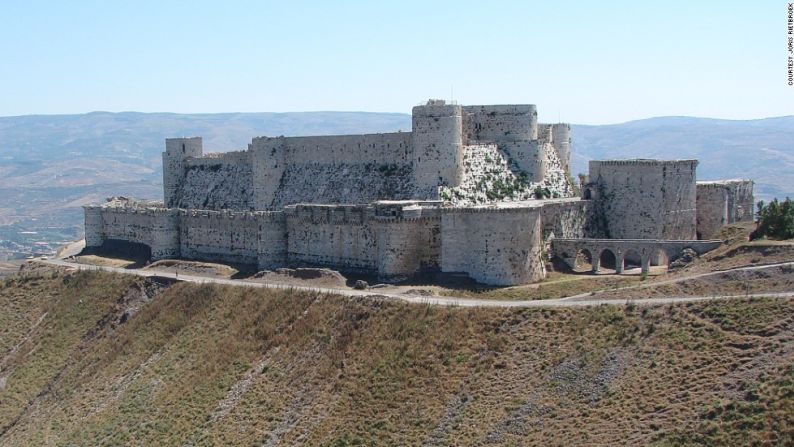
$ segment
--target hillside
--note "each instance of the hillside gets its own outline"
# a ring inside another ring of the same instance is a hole
[[[5,445],[329,445],[570,445],[575,442],[596,445],[791,445],[794,440],[794,301],[758,299],[649,307],[621,306],[557,309],[498,309],[437,307],[289,291],[279,291],[183,284],[156,284],[143,279],[96,272],[71,273],[29,267],[21,275],[0,283],[0,444]]]
[[[700,180],[710,180],[730,178],[750,178],[756,181],[756,197],[767,201],[774,197],[794,196],[794,116],[754,120],[726,120],[685,117],[660,117],[612,125],[594,126],[576,125],[573,129],[573,172],[587,172],[587,161],[591,159],[622,158],[637,158],[696,159],[700,160],[697,173]]]
[[[252,137],[262,135],[304,135],[382,132],[411,129],[411,120],[408,114],[349,112],[187,114],[126,112],[119,113],[96,112],[80,115],[0,117],[0,259],[34,253],[51,253],[60,242],[77,239],[82,233],[82,204],[104,200],[107,196],[122,195],[144,198],[162,198],[161,157],[165,137],[203,135],[206,151],[224,151],[246,148]],[[756,180],[757,199],[766,199],[794,194],[794,116],[758,120],[737,121],[679,117],[656,118],[606,126],[573,125],[573,173],[586,172],[588,159],[619,158],[697,158],[702,160],[697,172],[701,179],[748,177]]]

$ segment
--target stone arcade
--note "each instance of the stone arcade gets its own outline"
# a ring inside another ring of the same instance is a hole
[[[575,197],[570,171],[571,138],[569,124],[539,124],[535,105],[461,106],[434,99],[413,109],[412,132],[338,136],[254,138],[245,151],[204,154],[200,137],[167,139],[163,160],[164,203],[115,198],[104,204],[84,207],[87,248],[120,243],[145,244],[154,260],[174,258],[255,264],[260,268],[318,266],[375,275],[385,281],[396,281],[422,274],[446,273],[465,274],[480,282],[497,285],[521,284],[543,279],[551,255],[570,258],[576,240],[583,248],[593,246],[593,240],[625,240],[619,246],[644,250],[652,239],[660,247],[677,247],[665,256],[672,259],[684,246],[703,251],[707,247],[695,239],[697,233],[710,238],[720,225],[752,217],[752,182],[746,180],[711,188],[695,183],[696,160],[631,160],[590,162],[589,181],[582,184],[582,198]]]

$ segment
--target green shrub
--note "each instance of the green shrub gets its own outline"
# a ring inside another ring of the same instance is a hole
[[[777,239],[789,239],[794,238],[794,204],[788,196],[783,202],[773,199],[768,205],[762,201],[758,202],[757,219],[757,227],[750,236],[750,240],[766,237]]]

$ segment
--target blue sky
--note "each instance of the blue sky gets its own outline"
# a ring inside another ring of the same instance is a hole
[[[541,120],[599,124],[665,115],[684,115],[742,119],[794,114],[794,87],[786,86],[786,3],[782,1],[498,1],[168,1],[5,1],[0,6],[0,115],[80,113],[97,110],[118,111],[223,112],[345,110],[409,113],[411,107],[430,97],[451,98],[463,104],[537,103]]]

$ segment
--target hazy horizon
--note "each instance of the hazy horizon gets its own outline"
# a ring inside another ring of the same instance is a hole
[[[344,113],[357,114],[361,113],[403,115],[410,116],[411,112],[368,111],[364,110],[317,110],[295,111],[260,111],[242,112],[238,111],[198,112],[160,111],[155,112],[134,110],[111,111],[105,110],[92,110],[92,111],[72,113],[34,113],[19,115],[1,115],[0,119],[9,118],[42,117],[55,117],[80,116],[94,114],[159,114],[182,115],[208,115],[263,114],[305,114]],[[678,118],[704,120],[733,121],[758,121],[770,119],[792,118],[794,114],[789,115],[767,116],[756,118],[721,118],[705,116],[677,115],[661,115],[641,117],[624,121],[598,123],[570,122],[567,123],[583,126],[604,126],[625,124],[634,122],[659,119]],[[539,113],[539,121],[550,123],[557,120],[544,119],[543,115]]]

